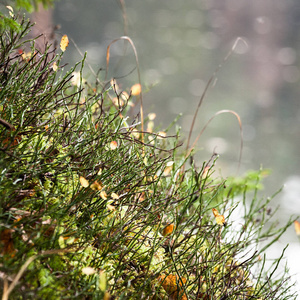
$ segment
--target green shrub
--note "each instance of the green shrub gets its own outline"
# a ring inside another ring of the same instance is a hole
[[[61,62],[62,54],[53,54],[47,46],[44,53],[40,53],[31,45],[31,54],[23,53],[26,35],[31,25],[23,19],[20,32],[10,28],[1,36],[0,68],[0,202],[1,284],[3,288],[3,299],[34,299],[267,299],[295,299],[290,290],[289,277],[275,274],[282,256],[266,268],[265,250],[281,236],[292,221],[279,229],[271,219],[273,215],[268,206],[271,200],[259,199],[257,193],[262,177],[262,172],[252,172],[242,178],[221,179],[213,175],[215,157],[196,168],[190,155],[187,159],[179,146],[179,131],[173,136],[165,137],[163,133],[141,132],[141,125],[132,114],[132,106],[137,104],[133,95],[124,98],[125,93],[109,82],[104,84],[98,79],[95,84],[81,79],[85,59],[65,73]]]

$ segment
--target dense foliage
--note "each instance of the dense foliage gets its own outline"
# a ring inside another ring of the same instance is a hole
[[[13,11],[11,6],[9,5],[13,5],[14,8],[19,9],[24,9],[28,11],[28,12],[32,12],[34,10],[38,10],[39,5],[44,5],[42,6],[46,8],[52,5],[53,5],[54,0],[16,0],[12,1],[7,1],[7,3],[6,4],[10,11],[10,15],[12,16],[13,15]],[[18,22],[0,11],[0,31],[1,33],[5,30],[7,30],[12,29],[16,31],[20,31],[22,28]],[[0,5],[0,10],[2,9],[1,4]]]
[[[243,178],[221,179],[214,175],[215,156],[197,167],[192,156],[186,157],[179,146],[179,130],[175,136],[166,136],[165,132],[154,132],[151,125],[142,133],[140,123],[133,113],[139,93],[119,88],[115,80],[105,82],[98,78],[87,83],[82,77],[84,60],[66,72],[61,64],[62,53],[54,54],[46,45],[44,53],[38,52],[30,42],[24,40],[31,25],[23,20],[20,24],[21,30],[7,29],[1,36],[0,75],[0,201],[1,285],[3,289],[3,299],[125,299],[294,299],[289,290],[291,283],[281,274],[274,276],[281,258],[266,266],[265,250],[281,236],[291,222],[279,229],[271,220],[273,213],[268,205],[271,200],[258,199],[257,192],[263,172],[250,172]],[[24,50],[29,43],[32,47],[29,53]],[[11,16],[15,23],[17,17]]]

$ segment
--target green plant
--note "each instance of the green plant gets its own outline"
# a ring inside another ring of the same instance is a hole
[[[17,10],[23,9],[28,10],[26,11],[31,12],[34,10],[38,10],[39,3],[40,4],[41,4],[46,8],[47,8],[53,5],[54,0],[18,0],[16,1],[8,1],[6,8],[7,8],[5,13],[0,12],[0,30],[1,34],[6,30],[12,29],[16,31],[18,31],[22,30],[22,26],[13,18],[14,13],[13,9],[9,4],[13,5]],[[10,16],[7,16],[8,11]]]
[[[141,132],[142,126],[130,112],[136,102],[131,92],[119,89],[115,80],[103,84],[99,77],[94,83],[83,80],[82,72],[85,64],[85,59],[65,73],[61,64],[62,53],[54,55],[47,47],[42,54],[31,46],[31,54],[22,53],[26,35],[31,25],[23,19],[20,32],[10,28],[1,36],[0,71],[0,202],[1,283],[3,287],[3,299],[71,299],[296,299],[289,291],[291,284],[288,277],[276,278],[274,274],[282,257],[274,261],[270,269],[265,268],[265,250],[277,240],[292,223],[292,219],[281,229],[272,220],[273,215],[268,206],[271,198],[266,201],[259,199],[258,192],[262,172],[253,172],[242,179],[234,178],[225,180],[214,176],[215,156],[196,169],[190,154],[187,158],[179,146],[179,129],[173,137],[149,131]],[[240,217],[238,224],[232,214],[236,212]],[[268,240],[263,247],[261,242]]]

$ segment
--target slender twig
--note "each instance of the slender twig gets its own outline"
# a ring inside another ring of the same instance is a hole
[[[0,124],[7,128],[7,129],[12,130],[14,129],[14,126],[9,123],[1,118],[0,119]]]

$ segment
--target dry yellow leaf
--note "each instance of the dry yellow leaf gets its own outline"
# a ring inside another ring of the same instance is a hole
[[[218,211],[216,210],[218,209],[213,208],[212,210],[215,217],[216,221],[218,225],[224,225],[226,221],[225,222],[225,218],[222,214],[221,216]]]
[[[172,171],[172,167],[171,166],[167,166],[164,170],[163,174],[164,176],[168,176],[171,172]]]
[[[69,44],[69,40],[67,35],[63,35],[61,39],[60,46],[60,47],[63,52],[65,51]]]
[[[225,222],[225,217],[222,215],[218,215],[216,218],[216,223],[219,225],[224,225],[226,221]]]
[[[140,94],[142,89],[141,88],[141,84],[137,83],[139,84],[134,84],[131,88],[131,94],[134,96],[136,96]]]
[[[100,197],[104,200],[107,200],[107,193],[105,191],[101,191],[100,193]]]
[[[22,55],[22,59],[25,60],[29,61],[32,56],[32,53],[30,52],[23,52]]]
[[[115,211],[116,210],[115,206],[108,204],[107,205],[107,209],[110,211]]]
[[[89,185],[89,183],[87,179],[86,179],[82,176],[81,175],[79,179],[82,186],[83,187],[88,187]]]
[[[93,183],[92,183],[90,187],[92,188],[90,189],[97,191],[95,190],[99,191],[102,190],[103,186],[101,182],[98,182],[97,180]]]

